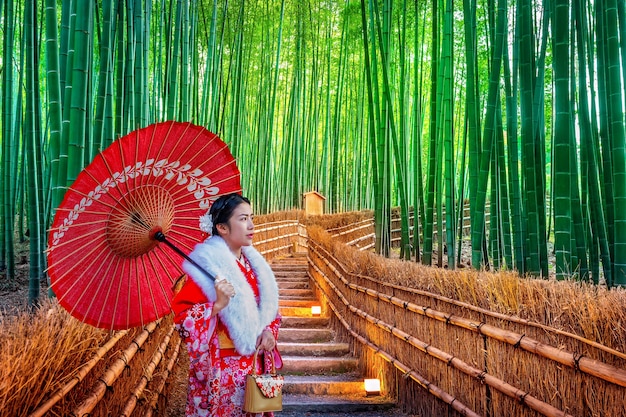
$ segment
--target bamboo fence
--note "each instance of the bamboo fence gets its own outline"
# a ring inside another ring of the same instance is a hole
[[[75,371],[68,370],[73,376],[69,381],[53,391],[42,404],[20,404],[21,408],[25,414],[19,413],[14,415],[42,416],[46,415],[54,416],[116,415],[131,416],[146,415],[138,404],[146,403],[145,392],[162,397],[167,396],[167,389],[163,378],[155,378],[156,374],[172,368],[177,360],[181,342],[169,316],[164,319],[150,323],[144,327],[116,332],[100,347],[86,364]],[[163,357],[168,359],[168,368],[163,367]],[[63,380],[65,376],[60,374],[59,381]],[[138,412],[133,413],[136,407]]]
[[[34,390],[33,382],[41,378],[36,375],[29,375],[30,387],[24,386],[19,395],[11,394],[9,383],[0,387],[0,407],[10,415],[35,417],[50,416],[116,415],[125,416],[141,416],[164,415],[168,407],[167,400],[169,385],[178,366],[182,345],[171,319],[168,315],[160,321],[151,323],[143,327],[111,333],[94,329],[88,329],[102,336],[101,344],[80,353],[85,359],[75,368],[63,369],[52,376],[52,381],[48,381],[42,391]],[[256,217],[264,222],[255,228],[255,246],[268,260],[298,250],[307,250],[306,228],[298,219],[303,213],[296,211]],[[88,327],[71,317],[52,301],[54,305],[47,317],[39,315],[24,320],[41,320],[42,333],[47,333],[45,322],[50,320],[49,314],[58,315],[65,328],[76,327],[69,335],[78,340]],[[49,349],[33,346],[14,336],[7,343],[23,343],[19,348],[5,347],[10,350],[27,349],[29,355],[37,356],[36,350],[41,350],[44,357]],[[51,358],[41,357],[42,369],[50,369],[45,364]],[[29,374],[29,369],[12,369],[17,374]],[[7,363],[2,366],[27,366],[28,364]],[[69,349],[63,353],[69,356],[78,354]],[[46,337],[40,344],[53,343]],[[62,361],[56,353],[54,361]],[[11,324],[0,320],[0,325]],[[49,380],[50,376],[46,374],[45,380]],[[59,332],[51,329],[50,333]],[[24,337],[29,337],[25,330]],[[28,326],[13,326],[19,328]]]
[[[509,314],[484,303],[480,291],[463,289],[464,274],[432,268],[417,269],[416,283],[427,282],[427,289],[422,285],[398,285],[396,274],[411,263],[399,264],[380,258],[374,264],[361,257],[371,255],[346,244],[368,233],[368,214],[358,213],[347,220],[337,215],[303,218],[300,212],[257,216],[254,245],[269,260],[299,250],[308,250],[311,275],[319,298],[332,311],[331,322],[340,338],[349,342],[364,376],[381,378],[384,390],[408,411],[419,415],[514,416],[626,416],[626,355],[620,350],[626,335],[623,325],[606,311],[606,330],[581,323],[549,309],[563,310],[558,306],[539,306],[543,320],[533,320]],[[168,391],[184,348],[169,316],[144,327],[110,334],[77,366],[57,375],[55,381],[47,384],[46,395],[38,393],[36,403],[2,404],[4,410],[17,410],[10,415],[23,416],[119,415],[130,416],[166,415]],[[552,282],[533,287],[539,301],[553,304],[556,297],[574,297]],[[503,294],[522,280],[502,278],[496,285]],[[618,311],[623,311],[622,298],[609,299]],[[79,326],[71,317],[60,322],[62,326]],[[29,320],[51,320],[49,314]],[[317,224],[322,224],[331,232],[321,231]],[[57,308],[58,317],[68,315]],[[588,303],[588,316],[595,310]],[[453,289],[446,292],[443,282]],[[590,334],[606,339],[595,340]],[[33,374],[28,381],[38,380]]]
[[[318,295],[339,318],[332,320],[337,331],[350,341],[364,374],[369,377],[382,377],[384,386],[407,409],[420,415],[468,415],[467,409],[478,415],[553,416],[579,415],[626,416],[624,401],[626,390],[626,362],[624,353],[596,341],[547,325],[492,311],[431,292],[392,284],[385,274],[387,261],[381,260],[381,265],[362,264],[359,271],[359,260],[354,260],[354,249],[341,248],[336,238],[318,239],[319,233],[309,233],[312,238],[309,244],[310,273],[316,285]],[[414,384],[406,383],[410,379],[425,389],[416,390]],[[617,331],[626,332],[618,324]],[[451,281],[455,274],[449,273]]]
[[[334,227],[324,227],[324,222],[317,222],[316,219],[312,219],[312,223],[321,226],[333,237],[350,246],[355,247],[360,250],[367,250],[375,247],[375,237],[373,211],[364,211],[359,213],[363,218],[363,220]],[[391,246],[397,249],[400,245],[401,237],[401,214],[399,209],[393,209],[391,216]],[[469,202],[464,207],[463,215],[462,234],[463,237],[469,237],[470,231]],[[409,223],[410,233],[413,233],[414,224],[414,212],[411,208],[409,215]],[[488,208],[485,211],[485,220],[486,230],[489,230],[490,214]],[[437,233],[437,221],[435,217],[433,228],[433,239],[436,239]],[[420,225],[420,234],[422,233]]]

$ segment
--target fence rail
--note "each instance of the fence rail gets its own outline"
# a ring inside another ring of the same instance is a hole
[[[50,384],[56,388],[44,397],[42,402],[28,407],[32,409],[28,417],[40,417],[48,414],[73,416],[102,415],[139,416],[164,415],[165,409],[159,402],[166,398],[167,382],[177,363],[181,349],[181,340],[174,328],[171,317],[164,318],[140,328],[113,332],[85,364],[76,370],[67,370],[74,375],[64,383]],[[307,247],[306,227],[296,220],[287,220],[261,224],[255,228],[255,246],[268,260]]]
[[[374,247],[375,243],[374,222],[374,217],[355,223],[336,228],[326,229],[334,237],[342,239],[343,242],[351,246],[354,246],[361,250],[365,250]],[[390,230],[391,236],[390,241],[393,247],[399,247],[401,240],[401,218],[398,210],[394,210],[392,214]],[[469,236],[471,230],[470,225],[469,204],[466,204],[464,208],[462,231],[464,236]],[[409,211],[409,231],[413,234],[414,226],[414,210]],[[436,239],[438,235],[437,226],[437,219],[435,218],[433,224],[433,238]],[[486,226],[488,231],[490,221],[490,214],[487,206],[485,217]],[[420,224],[420,234],[422,230],[422,226]],[[445,223],[443,229],[445,235]],[[445,209],[443,215],[445,219]]]
[[[255,247],[269,259],[307,247],[309,255],[309,271],[322,304],[332,310],[331,323],[340,337],[349,341],[363,374],[381,378],[386,391],[407,409],[425,415],[514,415],[519,416],[626,415],[623,406],[626,384],[626,354],[568,332],[482,308],[426,291],[403,287],[368,277],[365,272],[347,270],[339,259],[322,243],[308,240],[306,228],[297,219],[261,224],[255,229]],[[47,396],[29,416],[38,417],[51,412],[66,415],[96,414],[101,410],[110,410],[113,402],[120,407],[119,415],[163,415],[162,401],[170,375],[179,357],[181,342],[169,317],[139,329],[114,333],[84,366],[74,371],[74,376]],[[370,239],[372,224],[367,220],[333,230],[335,239],[357,247]],[[81,398],[69,400],[69,396],[79,385],[88,393]],[[132,374],[132,378],[119,378],[126,373]]]
[[[441,415],[433,411],[433,398],[437,398],[456,410],[457,415],[532,415],[559,416],[582,415],[586,412],[599,415],[623,415],[622,402],[616,405],[601,399],[587,398],[589,392],[600,392],[612,399],[623,398],[626,382],[626,369],[604,361],[618,362],[624,359],[624,354],[567,332],[501,314],[489,312],[433,294],[392,285],[346,271],[339,261],[317,242],[309,242],[310,271],[316,285],[318,294],[337,316],[337,331],[361,342],[364,348],[354,347],[356,354],[361,357],[362,371],[370,376],[383,375],[388,388],[411,409],[429,415]],[[409,385],[400,381],[408,378],[415,381],[434,396],[430,399],[417,396]],[[552,345],[546,339],[560,342]]]

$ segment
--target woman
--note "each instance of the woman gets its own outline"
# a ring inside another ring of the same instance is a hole
[[[254,230],[252,211],[249,200],[237,194],[230,194],[217,198],[207,214],[200,218],[200,229],[212,235],[202,243],[197,245],[190,256],[199,265],[216,278],[214,282],[189,262],[182,264],[189,278],[174,298],[172,308],[175,315],[174,320],[188,350],[190,361],[189,381],[186,416],[252,416],[242,411],[245,378],[252,370],[255,349],[270,351],[275,348],[281,319],[278,310],[278,288],[272,271],[262,255],[251,246]]]

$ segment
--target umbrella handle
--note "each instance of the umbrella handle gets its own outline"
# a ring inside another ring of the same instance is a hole
[[[215,281],[215,277],[207,271],[201,266],[181,250],[169,241],[166,238],[162,231],[158,231],[153,235],[154,239],[160,242],[164,243],[177,253],[207,276],[207,277],[213,281]]]

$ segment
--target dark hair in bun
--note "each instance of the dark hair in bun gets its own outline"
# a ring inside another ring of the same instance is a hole
[[[233,193],[221,196],[212,204],[209,210],[213,225],[211,234],[215,236],[219,235],[217,229],[217,224],[227,224],[233,214],[233,212],[240,204],[245,203],[250,204],[250,200],[237,193]]]

